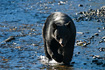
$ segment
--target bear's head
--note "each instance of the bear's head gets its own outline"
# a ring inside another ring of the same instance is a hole
[[[70,29],[70,23],[72,22],[69,22],[64,24],[58,23],[55,24],[54,22],[53,27],[54,29],[53,34],[53,38],[63,47],[67,44],[68,40],[70,40],[72,33]]]

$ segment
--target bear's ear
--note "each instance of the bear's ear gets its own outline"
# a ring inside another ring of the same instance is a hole
[[[70,27],[71,20],[70,22],[69,20],[69,22],[64,25],[67,26],[69,29]]]

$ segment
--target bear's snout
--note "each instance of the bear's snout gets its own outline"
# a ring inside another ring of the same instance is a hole
[[[65,42],[62,38],[59,40],[59,44],[63,47],[65,46]]]

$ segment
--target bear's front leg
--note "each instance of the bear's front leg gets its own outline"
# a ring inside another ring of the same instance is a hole
[[[47,43],[47,50],[49,54],[54,60],[58,62],[62,62],[63,60],[63,55],[59,54],[58,53],[58,46],[55,42],[55,44],[52,43],[51,45],[51,41],[50,43]]]
[[[68,47],[65,47],[64,52],[65,50],[64,54],[63,63],[67,65],[69,65],[72,59],[73,54],[74,46],[69,46],[71,47],[66,46]]]
[[[46,42],[44,40],[44,49],[46,57],[50,60],[52,59],[47,50]]]
[[[56,54],[52,55],[52,58],[58,62],[62,62],[63,60],[63,56],[60,54]]]

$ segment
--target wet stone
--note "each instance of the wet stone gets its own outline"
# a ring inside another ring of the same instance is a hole
[[[105,39],[105,35],[104,37],[101,38],[104,39]]]
[[[88,56],[94,57],[94,55],[90,55]]]
[[[58,5],[62,5],[66,4],[66,2],[60,1],[59,1]]]
[[[88,44],[84,41],[78,41],[77,40],[76,45],[81,46],[86,46]]]
[[[97,21],[98,22],[100,22],[99,18]]]
[[[105,27],[102,28],[105,29]]]
[[[81,4],[79,4],[78,7],[83,7],[83,5]]]
[[[100,22],[104,23],[105,21],[105,15],[104,17],[105,12],[105,8],[103,7],[101,8],[96,10],[90,9],[89,10],[85,12],[86,11],[81,12],[81,16],[80,14],[75,14],[80,17],[83,16],[85,17],[82,18],[80,18],[78,19],[82,21],[86,21],[97,20],[95,21]],[[83,7],[83,5],[81,4],[78,5],[79,7]]]
[[[105,63],[101,66],[104,67],[105,67]]]
[[[93,11],[93,9],[89,9],[89,11]]]
[[[99,30],[100,30],[100,27],[96,28]]]
[[[75,64],[75,62],[71,62],[71,64]]]
[[[80,54],[80,52],[77,52],[77,54]]]
[[[99,34],[97,33],[93,34],[96,36],[99,36]]]
[[[15,39],[15,37],[14,36],[10,36],[9,38],[4,41],[7,42],[8,42]]]
[[[84,33],[89,34],[91,32],[86,32]]]
[[[82,63],[85,65],[87,65],[87,63]]]
[[[102,6],[101,9],[105,9],[105,6]]]
[[[92,60],[93,64],[94,63],[98,62],[98,60]]]
[[[94,37],[95,36],[91,36],[90,39],[93,39]]]
[[[76,13],[76,15],[83,14],[83,12],[78,12],[80,13]]]
[[[97,65],[103,65],[103,62],[96,60],[92,60],[92,63],[95,63]]]
[[[104,41],[102,40],[100,41],[98,42],[101,43]]]
[[[105,51],[105,48],[99,48],[99,51]]]
[[[94,55],[93,57],[94,59],[99,58],[101,57],[98,55]]]
[[[80,55],[74,54],[75,57],[78,57]]]
[[[101,62],[99,62],[95,64],[99,65],[102,65],[104,63]]]

